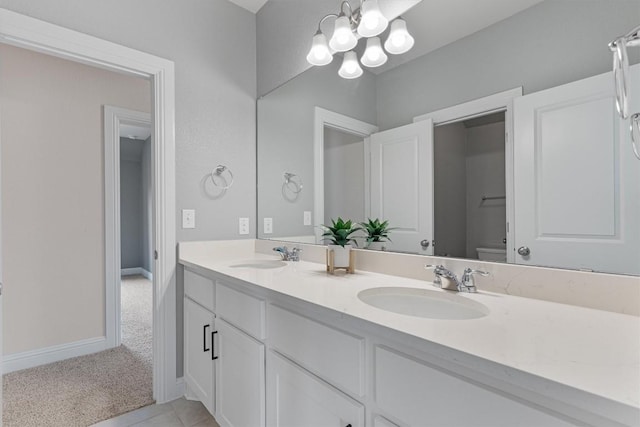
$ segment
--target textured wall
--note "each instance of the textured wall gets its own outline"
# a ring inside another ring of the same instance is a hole
[[[186,2],[166,0],[138,0],[134,2],[123,0],[0,0],[1,7],[175,61],[176,83],[176,184],[177,241],[241,238],[238,234],[238,217],[249,217],[252,225],[250,238],[255,236],[256,189],[255,134],[256,66],[256,16],[226,0],[191,0]],[[203,188],[203,180],[207,173],[220,162],[229,166],[236,177],[234,186],[223,198],[215,199],[208,197]],[[177,336],[178,376],[182,375],[182,282],[177,274]],[[197,228],[183,231],[180,226],[180,211],[185,208],[196,209]]]
[[[110,72],[13,47],[0,44],[0,115],[2,119],[1,135],[3,280],[5,286],[3,298],[4,355],[104,336],[105,332],[104,184],[103,105],[111,105],[149,113],[151,105],[151,89],[147,80]]]

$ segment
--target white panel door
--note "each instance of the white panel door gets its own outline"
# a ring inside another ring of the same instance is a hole
[[[370,189],[371,217],[389,221],[390,227],[397,228],[390,233],[392,241],[385,244],[388,250],[417,253],[428,255],[433,255],[433,246],[431,242],[433,238],[433,122],[429,119],[371,135],[371,178]],[[421,245],[422,240],[428,242],[428,246]]]
[[[621,120],[616,112],[612,72],[601,75],[517,98],[514,103],[514,143],[515,235],[515,263],[561,267],[620,273],[640,274],[640,163],[635,159],[631,149],[628,122]],[[631,83],[640,81],[640,65],[631,68]],[[633,110],[640,110],[640,96],[632,97]]]
[[[184,354],[185,358],[184,365],[184,377],[188,387],[204,405],[211,414],[215,412],[214,385],[214,315],[203,307],[188,298],[184,298]]]
[[[216,417],[222,425],[233,427],[263,427],[265,423],[265,352],[264,345],[223,320],[217,319],[218,337],[216,375]]]

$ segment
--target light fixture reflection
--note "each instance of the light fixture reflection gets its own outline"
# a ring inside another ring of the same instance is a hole
[[[348,17],[342,14],[335,21],[334,33],[329,42],[329,46],[334,50],[338,52],[344,52],[353,49],[357,44],[357,39],[353,33],[350,22]]]
[[[388,21],[381,12],[378,5],[378,0],[365,0],[361,7],[361,15],[360,22],[357,29],[358,34],[364,37],[372,37],[380,34],[388,27]]]
[[[327,44],[326,36],[319,30],[313,37],[312,46],[306,58],[309,63],[316,66],[321,66],[326,65],[332,62],[333,56]]]
[[[362,64],[368,67],[377,67],[382,65],[387,62],[388,57],[383,51],[379,37],[372,37],[367,40],[366,49],[361,59]]]
[[[343,63],[338,72],[341,77],[347,79],[352,79],[360,77],[364,73],[358,62],[357,58],[356,53],[352,51],[347,51],[344,55]]]
[[[391,23],[391,29],[388,37],[384,45],[386,51],[392,54],[401,54],[406,52],[412,48],[414,44],[414,39],[407,30],[406,23],[402,18],[398,18]]]

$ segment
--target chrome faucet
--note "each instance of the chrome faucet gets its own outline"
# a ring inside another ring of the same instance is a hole
[[[443,288],[442,277],[451,280],[455,283],[457,292],[465,292],[476,293],[477,289],[473,280],[473,275],[478,274],[482,276],[489,276],[488,272],[466,268],[463,273],[461,280],[452,272],[442,265],[425,265],[425,269],[433,269],[436,277],[433,282],[434,286]]]
[[[272,249],[280,254],[283,261],[291,261],[296,262],[300,260],[300,252],[302,252],[302,249],[298,247],[294,247],[290,252],[286,245],[281,247],[275,247]]]

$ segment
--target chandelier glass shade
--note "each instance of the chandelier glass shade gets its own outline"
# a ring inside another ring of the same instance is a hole
[[[381,11],[377,0],[362,0],[359,8],[353,10],[347,0],[341,3],[339,14],[328,14],[320,20],[317,31],[312,40],[312,45],[306,59],[311,65],[320,66],[331,63],[336,52],[344,52],[342,65],[338,73],[342,78],[351,79],[361,76],[363,72],[354,49],[357,45],[359,38],[366,38],[366,48],[360,60],[363,65],[370,68],[378,67],[386,63],[388,59],[386,52],[396,55],[409,51],[414,46],[414,40],[407,30],[406,22],[400,16],[390,23]],[[328,42],[326,37],[321,28],[322,23],[329,18],[335,18],[332,35]],[[390,26],[390,32],[383,46],[379,36]]]

